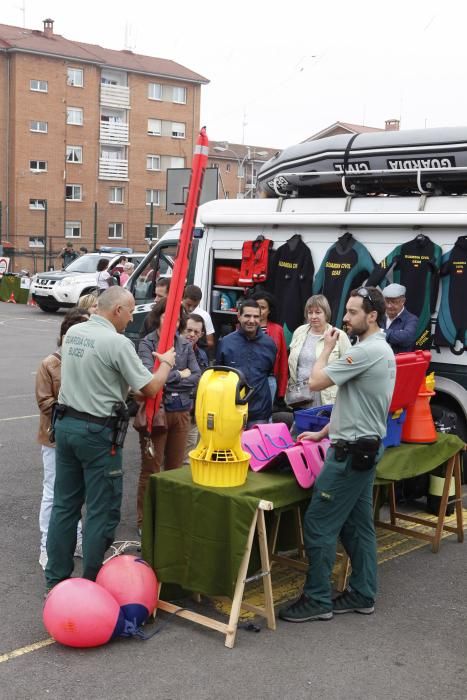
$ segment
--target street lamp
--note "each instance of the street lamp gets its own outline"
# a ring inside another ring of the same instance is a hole
[[[254,172],[253,174],[255,157],[258,156],[263,157],[269,154],[265,151],[258,151],[253,147],[252,149],[247,145],[245,154],[242,159],[236,151],[232,149],[226,144],[225,146],[218,145],[213,147],[213,150],[220,152],[228,152],[232,154],[237,161],[238,167],[238,194],[242,194],[241,178],[244,178],[244,167],[246,162],[251,162],[251,185],[253,184],[253,180]],[[253,188],[251,187],[249,191],[252,192]],[[251,156],[253,151],[253,157]]]

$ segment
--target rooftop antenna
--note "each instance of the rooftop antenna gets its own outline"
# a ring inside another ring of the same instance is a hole
[[[23,28],[26,28],[26,1],[24,0],[22,0],[21,4],[19,7],[20,10],[22,14],[23,19],[22,22]]]
[[[246,144],[245,143],[245,129],[248,124],[246,112],[244,107],[243,115],[242,126],[242,145]]]
[[[133,27],[127,20],[125,23],[125,37],[124,46],[125,50],[131,51],[135,49],[136,45],[133,34]]]

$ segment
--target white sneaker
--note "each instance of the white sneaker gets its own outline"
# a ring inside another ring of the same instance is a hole
[[[48,558],[46,550],[41,550],[40,553],[39,559],[39,563],[43,570],[45,570],[48,560]]]
[[[82,542],[78,542],[76,545],[74,555],[75,558],[83,558],[83,553]]]

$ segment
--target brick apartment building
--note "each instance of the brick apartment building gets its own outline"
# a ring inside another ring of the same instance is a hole
[[[231,199],[236,198],[254,198],[256,191],[256,176],[264,162],[268,161],[278,150],[274,148],[253,146],[241,144],[232,144],[220,141],[211,141],[209,149],[209,167],[217,167],[219,174],[219,198]]]
[[[14,268],[43,269],[44,243],[47,251],[47,266],[51,265],[67,240],[73,240],[75,249],[83,245],[91,250],[102,245],[125,246],[141,251],[147,250],[147,240],[161,235],[175,220],[165,212],[166,172],[168,168],[190,167],[195,141],[199,131],[201,85],[208,83],[206,78],[172,61],[115,50],[69,40],[53,32],[53,21],[47,19],[41,32],[0,24],[0,189],[2,242],[14,245]]]

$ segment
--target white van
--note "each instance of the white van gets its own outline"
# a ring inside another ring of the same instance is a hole
[[[467,196],[422,196],[382,196],[307,198],[286,198],[218,200],[204,204],[199,209],[187,281],[199,286],[203,293],[202,305],[212,316],[217,334],[223,335],[235,326],[236,312],[228,308],[218,309],[218,294],[233,292],[235,299],[244,289],[215,284],[216,269],[220,266],[240,266],[243,242],[261,235],[273,241],[274,250],[298,233],[311,251],[316,273],[328,248],[346,231],[364,245],[377,263],[383,260],[396,246],[412,240],[420,231],[447,252],[467,225]],[[154,280],[161,276],[170,276],[179,238],[181,223],[180,221],[161,238],[134,272],[127,285],[135,296],[136,308],[134,322],[128,329],[128,336],[137,340],[144,319],[154,299]],[[433,402],[457,414],[459,433],[467,439],[467,353],[453,354],[449,348],[432,349],[437,393]]]

